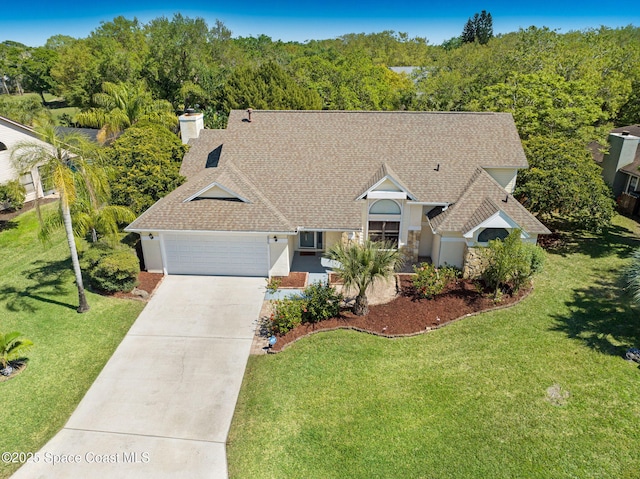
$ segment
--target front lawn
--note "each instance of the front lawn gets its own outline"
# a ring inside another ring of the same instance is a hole
[[[229,439],[228,456],[231,478],[482,478],[636,478],[640,469],[637,435],[640,425],[640,368],[622,358],[628,346],[640,346],[640,314],[628,306],[628,298],[621,294],[617,274],[635,247],[640,246],[638,224],[618,216],[612,230],[605,235],[582,238],[549,255],[545,270],[536,280],[534,293],[516,307],[472,317],[418,337],[391,340],[345,330],[318,334],[298,342],[279,355],[253,356],[249,361]]]
[[[35,452],[62,427],[142,309],[145,303],[102,297],[88,292],[89,312],[81,315],[76,312],[78,297],[70,265],[69,253],[62,230],[53,236],[50,246],[45,248],[36,238],[37,222],[34,210],[13,219],[4,231],[0,231],[0,331],[4,333],[17,330],[36,344],[30,353],[28,366],[21,374],[0,384],[0,422],[2,429],[0,436],[0,452]],[[9,477],[19,466],[0,463],[0,478]]]

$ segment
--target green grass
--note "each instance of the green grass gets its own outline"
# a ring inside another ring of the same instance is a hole
[[[58,97],[45,92],[44,97],[48,104],[48,108],[52,119],[56,125],[60,124],[59,118],[66,113],[73,118],[80,110],[78,107],[60,107],[59,105],[64,104],[64,99]],[[40,102],[41,100],[40,94],[35,93],[26,93],[23,95],[3,95],[2,98],[11,101],[18,101],[27,97],[36,97]]]
[[[68,248],[62,230],[54,236],[50,246],[44,248],[36,238],[37,222],[35,214],[32,210],[18,217],[10,223],[10,228],[0,233],[0,331],[5,332],[16,330],[36,343],[29,356],[28,367],[19,376],[0,384],[0,422],[2,429],[0,436],[0,451],[35,452],[61,428],[124,336],[144,306],[141,302],[112,299],[88,293],[87,298],[92,310],[80,315],[75,311],[78,299],[70,263]],[[8,477],[18,466],[0,463],[0,478]]]
[[[320,333],[298,342],[279,355],[250,357],[230,435],[227,455],[232,478],[640,478],[640,457],[637,438],[640,422],[640,368],[622,358],[629,346],[640,346],[640,314],[628,306],[629,299],[622,294],[617,273],[638,245],[638,225],[619,216],[610,232],[601,236],[585,237],[548,256],[547,268],[536,280],[535,292],[516,307],[472,317],[419,337],[391,340],[348,331]],[[568,394],[564,404],[550,402],[547,390],[555,385]]]

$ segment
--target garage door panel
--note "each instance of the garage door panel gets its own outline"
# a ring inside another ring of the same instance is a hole
[[[266,236],[224,235],[220,236],[206,235],[177,235],[171,234],[164,237],[167,269],[169,274],[231,275],[244,276],[268,276],[268,244]]]

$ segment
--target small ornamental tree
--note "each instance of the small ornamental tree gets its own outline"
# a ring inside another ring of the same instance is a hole
[[[500,287],[510,283],[515,292],[535,274],[541,271],[544,263],[544,252],[539,246],[529,243],[523,243],[521,239],[521,230],[515,229],[503,240],[498,239],[490,241],[488,247],[484,249],[482,253],[487,265],[481,276],[494,291],[494,296],[497,300],[500,295]]]
[[[353,312],[360,316],[368,314],[368,300],[365,292],[372,284],[381,279],[387,279],[392,276],[395,270],[403,261],[400,253],[393,244],[386,242],[374,242],[366,239],[363,244],[354,242],[347,244],[337,243],[326,253],[326,257],[339,263],[334,270],[343,281],[345,288],[354,287],[357,291]]]

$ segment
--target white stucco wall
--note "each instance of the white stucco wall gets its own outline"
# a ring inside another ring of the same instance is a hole
[[[509,193],[513,193],[516,185],[517,175],[517,169],[511,168],[486,168],[487,173],[491,176]]]
[[[288,244],[289,264],[291,267],[291,263],[292,264],[295,252],[295,248],[297,239],[297,235],[290,235],[286,238],[288,238]]]
[[[4,183],[11,180],[19,178],[19,174],[13,167],[11,161],[11,152],[14,146],[20,142],[31,141],[39,144],[46,145],[46,144],[34,136],[29,134],[18,127],[4,121],[0,120],[0,140],[8,149],[0,152],[0,183]],[[40,198],[43,194],[39,173],[36,167],[31,170],[35,191],[27,192],[27,196],[25,201],[31,201],[36,198],[36,190]]]
[[[463,237],[454,233],[448,233],[445,235],[434,235],[432,253],[432,261],[436,266],[440,266],[447,264],[461,268],[464,260],[465,241]]]
[[[433,233],[429,224],[425,222],[422,224],[421,229],[419,248],[419,256],[431,256],[433,247],[433,241],[434,237]]]
[[[163,265],[161,248],[160,235],[156,233],[152,235],[155,237],[150,240],[148,233],[141,235],[141,241],[146,271],[152,273],[163,273]]]
[[[289,274],[291,261],[290,262],[289,245],[289,240],[285,237],[279,237],[277,242],[269,238],[269,253],[270,257],[269,276],[286,276]]]
[[[325,248],[326,250],[330,249],[333,245],[341,242],[342,233],[337,231],[327,231],[325,234]]]

